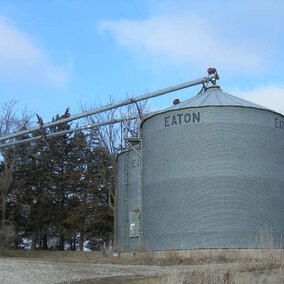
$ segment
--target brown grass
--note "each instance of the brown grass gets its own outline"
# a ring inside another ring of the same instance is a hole
[[[38,250],[34,251],[28,250],[8,250],[1,253],[1,257],[24,258],[45,260],[60,261],[82,262],[91,263],[130,264],[167,266],[180,265],[197,265],[225,263],[237,263],[241,264],[256,263],[284,263],[284,250],[272,249],[213,249],[211,250],[193,250],[146,252],[121,253],[117,259],[111,257],[113,256],[104,257],[102,252],[96,251],[90,252],[68,251],[48,251]]]
[[[104,258],[102,252],[82,252],[66,251],[62,252],[56,251],[30,251],[22,250],[16,251],[11,250],[2,252],[2,257],[8,257],[24,259],[25,258],[42,260],[61,261],[79,262],[109,264],[130,264],[170,266],[187,265],[192,267],[192,272],[180,275],[175,275],[159,278],[133,279],[124,279],[122,280],[116,279],[116,282],[112,282],[113,279],[105,279],[103,283],[133,283],[150,284],[154,283],[167,284],[173,283],[218,284],[265,283],[284,283],[284,250],[270,249],[241,249],[237,250],[226,249],[222,250],[198,250],[176,251],[152,252],[121,253],[118,259],[114,259],[110,256]],[[90,280],[85,283],[98,283],[97,280]]]

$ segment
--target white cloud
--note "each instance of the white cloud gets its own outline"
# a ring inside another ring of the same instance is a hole
[[[284,114],[284,86],[269,85],[271,86],[264,87],[260,87],[253,89],[255,90],[247,91],[240,91],[236,90],[232,92],[232,93],[250,101],[269,108],[276,111],[281,113]]]
[[[48,52],[41,48],[27,35],[25,33],[14,27],[4,18],[0,16],[0,80],[5,83],[9,83],[16,84],[20,82],[26,82],[34,84],[45,84],[55,86],[61,86],[65,84],[67,80],[67,72],[65,68],[54,63]]]
[[[263,63],[263,59],[260,53],[260,48],[255,47],[251,42],[242,42],[231,37],[229,38],[222,36],[222,30],[219,30],[217,25],[212,24],[212,19],[208,20],[188,12],[181,12],[176,15],[161,15],[155,16],[147,20],[140,21],[128,20],[124,19],[116,21],[106,21],[99,23],[99,27],[102,31],[106,31],[110,32],[118,43],[125,47],[141,54],[145,52],[153,58],[161,58],[180,63],[190,64],[204,68],[212,66],[226,70],[236,68],[243,72],[250,72],[260,70]]]

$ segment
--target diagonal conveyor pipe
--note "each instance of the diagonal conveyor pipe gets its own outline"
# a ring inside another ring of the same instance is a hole
[[[139,118],[139,116],[131,116],[122,118],[116,119],[114,119],[109,121],[98,123],[88,125],[74,128],[68,130],[60,131],[46,135],[46,138],[50,138],[52,137],[59,136],[70,133],[83,130],[90,129],[106,125],[113,124],[120,122],[122,122],[128,120],[133,120]],[[35,136],[37,137],[32,137],[25,139],[15,141],[0,145],[0,149],[16,145],[30,142],[40,140],[42,139],[42,136]]]
[[[171,87],[163,89],[149,93],[133,98],[128,99],[123,101],[119,103],[109,105],[92,110],[75,115],[69,117],[58,121],[46,123],[41,126],[39,126],[15,133],[4,137],[0,137],[0,141],[5,141],[5,140],[17,137],[34,132],[42,128],[46,128],[54,126],[78,119],[92,115],[110,110],[116,108],[127,105],[144,100],[162,95],[196,85],[218,80],[219,78],[217,73],[212,76],[204,77],[203,78],[191,81]]]

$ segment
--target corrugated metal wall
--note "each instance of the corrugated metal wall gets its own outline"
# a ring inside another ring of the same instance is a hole
[[[140,159],[134,150],[121,153],[118,157],[118,198],[117,209],[118,213],[117,226],[117,245],[119,249],[124,250],[134,250],[139,248],[140,242],[140,193],[141,179],[141,161]]]
[[[274,247],[283,246],[284,218],[284,123],[283,116],[269,111],[251,108],[225,106],[227,107],[211,107],[191,108],[167,112],[153,116],[143,122],[143,227],[144,241],[148,250],[190,249],[201,248],[229,248]]]

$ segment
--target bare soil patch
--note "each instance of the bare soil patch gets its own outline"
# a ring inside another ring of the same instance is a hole
[[[119,258],[103,257],[102,252],[74,252],[68,251],[64,252],[54,251],[5,251],[0,259],[0,283],[46,284],[44,283],[81,283],[85,284],[100,283],[124,283],[128,284],[135,283],[145,284],[160,283],[192,283],[197,284],[216,283],[220,284],[247,283],[272,283],[284,283],[284,250],[196,250],[191,251],[151,252],[122,253]]]

